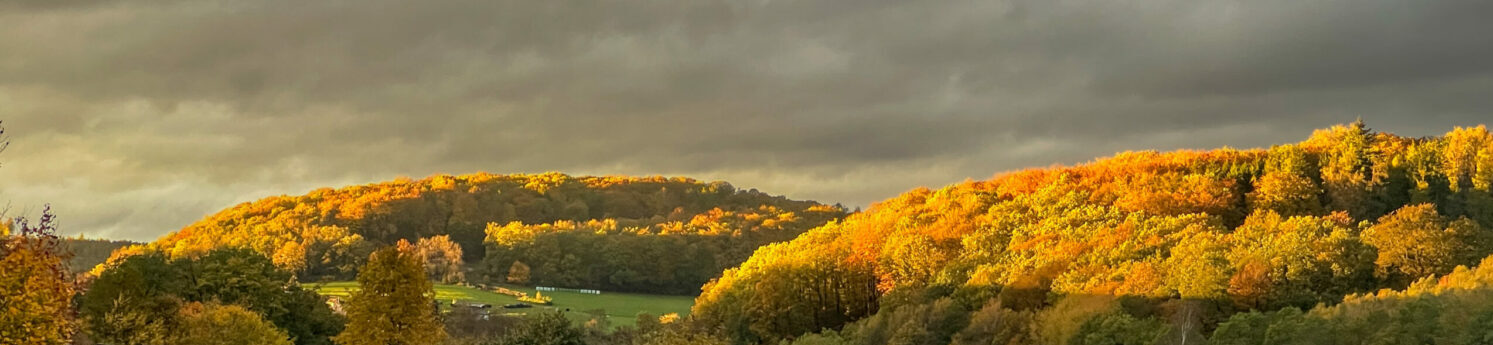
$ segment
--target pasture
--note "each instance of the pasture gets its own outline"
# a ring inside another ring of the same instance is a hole
[[[591,311],[603,310],[611,327],[635,325],[637,314],[645,312],[657,316],[669,313],[677,313],[681,316],[687,316],[693,303],[694,296],[683,296],[617,293],[604,292],[600,295],[561,291],[543,291],[539,293],[553,298],[553,306],[537,306],[527,309],[502,309],[503,305],[521,303],[514,297],[476,288],[456,285],[435,284],[434,288],[437,300],[441,301],[443,306],[448,306],[454,300],[461,302],[491,304],[495,313],[515,315],[523,315],[529,312],[544,310],[566,310],[569,317],[579,323],[592,319]],[[320,294],[330,296],[346,297],[358,289],[357,282],[349,282],[310,283],[305,285]],[[533,287],[505,286],[508,289],[525,292],[532,296],[537,292]]]

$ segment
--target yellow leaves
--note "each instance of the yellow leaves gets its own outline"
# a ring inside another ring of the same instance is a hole
[[[1378,257],[1375,261],[1380,275],[1386,278],[1406,282],[1430,275],[1447,273],[1460,264],[1468,264],[1484,255],[1489,244],[1489,235],[1475,223],[1465,219],[1453,221],[1443,217],[1432,204],[1419,204],[1405,207],[1381,218],[1378,223],[1364,231],[1361,236],[1364,242],[1378,248]]]
[[[1283,214],[1299,215],[1304,214],[1315,214],[1321,212],[1321,205],[1316,196],[1322,191],[1315,182],[1305,176],[1286,172],[1271,172],[1260,178],[1255,184],[1256,190],[1249,194],[1249,202],[1253,209],[1273,210]]]
[[[1052,243],[1057,239],[1060,238],[1060,234],[1050,233],[1040,234],[1034,237],[1017,243],[1009,247],[1008,250],[1013,251],[1030,251],[1040,247],[1044,247]]]
[[[1493,149],[1488,149],[1478,153],[1476,165],[1477,169],[1472,182],[1475,190],[1486,192],[1493,192]]]
[[[1140,262],[1128,263],[1128,269],[1122,268],[1118,273],[1122,275],[1120,285],[1110,293],[1115,295],[1130,296],[1149,296],[1154,297],[1165,296],[1167,292],[1164,288],[1163,273],[1156,263],[1144,261]]]
[[[670,180],[661,176],[635,177],[611,175],[610,176],[592,177],[580,178],[590,188],[602,189],[634,183],[664,183]],[[694,180],[686,179],[686,183],[694,183]]]
[[[679,321],[682,319],[678,313],[667,313],[659,316],[659,324],[671,324]]]
[[[517,244],[531,241],[539,230],[533,227],[527,226],[517,220],[500,226],[495,223],[491,223],[487,225],[485,242],[492,243],[502,246],[512,246]]]
[[[1233,180],[1218,179],[1202,174],[1185,174],[1174,172],[1160,174],[1147,172],[1134,175],[1121,179],[1113,192],[1118,195],[1114,201],[1114,205],[1128,211],[1142,211],[1155,215],[1175,215],[1191,213],[1201,213],[1220,214],[1233,206],[1235,186]]]
[[[1230,279],[1227,291],[1236,304],[1248,308],[1260,308],[1265,301],[1265,297],[1270,293],[1275,284],[1269,264],[1256,260],[1249,260],[1244,263]]]
[[[431,282],[426,279],[420,259],[410,253],[389,248],[374,253],[358,275],[359,290],[349,297],[345,305],[348,318],[347,328],[333,340],[343,345],[390,344],[428,345],[440,343],[446,335],[430,302],[435,295]],[[397,328],[390,328],[390,324],[403,325]]]
[[[1133,240],[1135,233],[1135,224],[1127,222],[1109,231],[1097,234],[1093,240],[1094,246],[1102,248],[1112,248],[1119,247]],[[1147,243],[1147,245],[1155,245],[1152,243]]]
[[[958,246],[948,241],[937,241],[927,235],[913,234],[906,234],[889,239],[880,256],[879,270],[886,272],[883,276],[883,284],[889,287],[895,286],[900,283],[910,283],[914,284],[930,282],[932,277],[957,254]]]
[[[306,254],[305,247],[296,242],[286,242],[278,249],[277,249],[271,257],[274,264],[279,267],[284,268],[293,272],[299,272],[305,269],[306,264],[305,259]]]
[[[809,207],[805,212],[824,213],[835,213],[844,212],[845,210],[835,206],[831,205],[824,205],[814,205]]]
[[[536,292],[534,296],[529,296],[525,294],[517,298],[518,301],[532,303],[540,305],[548,305],[552,304],[552,298],[547,296],[543,296],[541,292]]]
[[[1476,127],[1458,127],[1445,135],[1443,141],[1445,145],[1442,152],[1441,162],[1452,191],[1456,191],[1475,188],[1479,184],[1477,180],[1481,168],[1480,156],[1493,152],[1493,135],[1488,132],[1486,127],[1481,125]]]
[[[214,303],[205,304],[193,302],[182,306],[179,312],[179,325],[173,334],[173,343],[184,345],[288,345],[292,344],[286,332],[275,327],[258,314],[236,305],[221,305]]]
[[[59,253],[51,252],[48,242],[56,239],[36,237],[7,237],[0,237],[0,331],[0,344],[67,344],[77,326],[72,317],[72,298],[76,288]]]
[[[818,288],[767,273],[765,267],[794,267],[828,257],[833,264],[812,270],[828,271],[856,264],[871,265],[879,293],[962,278],[966,288],[996,288],[1027,284],[1034,290],[1070,294],[1132,295],[1226,300],[1231,297],[1246,307],[1277,308],[1332,300],[1345,293],[1383,286],[1370,275],[1376,236],[1382,255],[1394,245],[1440,245],[1434,236],[1388,236],[1374,230],[1359,233],[1366,219],[1413,200],[1437,203],[1433,207],[1474,219],[1435,226],[1435,233],[1463,239],[1461,246],[1405,252],[1404,257],[1431,258],[1442,273],[1467,255],[1433,258],[1443,253],[1493,249],[1493,238],[1475,238],[1477,221],[1485,222],[1493,183],[1493,138],[1483,129],[1459,129],[1445,139],[1417,139],[1370,132],[1360,124],[1321,131],[1303,143],[1260,150],[1129,152],[1083,165],[1008,172],[987,181],[961,183],[938,189],[918,188],[874,205],[869,210],[803,235],[788,247],[759,251],[748,264],[707,288],[708,292],[730,291],[749,296],[768,285],[816,292]],[[1457,183],[1449,183],[1445,174],[1462,174]],[[945,238],[958,245],[943,248]]]
[[[520,179],[525,179],[524,188],[538,192],[540,194],[546,194],[551,190],[575,180],[569,176],[558,172],[546,172],[546,173],[535,175],[520,175]]]

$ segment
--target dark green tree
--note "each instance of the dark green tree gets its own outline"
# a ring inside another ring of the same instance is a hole
[[[323,297],[296,284],[291,273],[278,268],[267,258],[253,251],[241,249],[222,249],[209,252],[199,258],[170,259],[163,254],[149,253],[128,257],[104,270],[80,299],[80,308],[90,334],[97,340],[124,343],[136,343],[127,339],[156,338],[155,332],[169,332],[175,329],[175,309],[183,302],[217,302],[242,306],[258,314],[289,334],[298,345],[330,345],[329,337],[341,332],[343,320],[328,308]]]

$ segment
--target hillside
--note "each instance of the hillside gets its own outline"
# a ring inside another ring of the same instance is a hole
[[[1019,171],[936,189],[918,189],[872,206],[869,210],[811,231],[790,242],[768,245],[706,287],[693,310],[697,320],[741,343],[770,343],[793,338],[804,344],[1110,344],[1199,344],[1203,338],[1229,339],[1232,333],[1259,335],[1277,319],[1266,320],[1251,328],[1232,318],[1267,318],[1249,310],[1283,312],[1268,314],[1288,321],[1319,303],[1336,304],[1353,295],[1341,308],[1308,312],[1324,325],[1365,316],[1330,317],[1375,301],[1357,294],[1394,289],[1478,263],[1493,251],[1493,137],[1484,127],[1458,128],[1438,138],[1412,138],[1374,132],[1359,123],[1317,131],[1306,141],[1267,149],[1124,153],[1083,165]],[[1418,332],[1409,327],[1385,332]],[[826,329],[839,331],[801,336]]]
[[[696,293],[700,285],[743,260],[759,245],[792,239],[800,233],[846,215],[843,208],[773,196],[754,190],[740,190],[725,182],[704,182],[686,178],[642,177],[575,177],[558,173],[505,175],[482,174],[454,176],[441,175],[419,180],[408,179],[335,189],[321,189],[302,196],[276,196],[234,206],[145,245],[120,252],[160,251],[175,257],[193,256],[220,247],[246,247],[271,257],[276,265],[299,273],[303,281],[349,279],[374,248],[408,241],[428,252],[433,279],[498,283],[509,281],[566,287],[662,293]],[[526,274],[509,274],[515,267],[524,267]]]

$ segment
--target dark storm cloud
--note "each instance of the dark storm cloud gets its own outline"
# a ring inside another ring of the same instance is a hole
[[[18,206],[54,202],[72,232],[146,240],[234,203],[268,195],[432,173],[565,171],[580,174],[682,174],[823,201],[863,205],[919,185],[939,185],[1021,167],[1080,162],[1119,150],[1257,146],[1299,140],[1315,128],[1363,117],[1376,128],[1411,135],[1428,135],[1487,120],[1493,96],[1493,25],[1482,18],[1493,6],[1480,1],[604,1],[225,1],[0,1],[0,113],[16,144],[2,157],[0,194]]]

